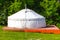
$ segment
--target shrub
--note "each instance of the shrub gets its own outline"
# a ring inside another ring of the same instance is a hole
[[[22,2],[15,0],[14,3],[11,4],[8,9],[8,16],[20,10],[21,8],[20,9]]]
[[[57,25],[55,24],[59,23],[60,17],[59,13],[56,12],[58,7],[59,7],[59,2],[56,0],[44,0],[40,2],[40,6],[41,6],[45,9],[40,13],[46,17],[46,21],[48,25],[53,24]]]

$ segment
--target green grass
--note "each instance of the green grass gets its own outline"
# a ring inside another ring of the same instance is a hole
[[[60,34],[48,34],[36,33],[32,33],[20,32],[13,32],[3,31],[2,28],[4,26],[0,26],[0,40],[60,40]]]

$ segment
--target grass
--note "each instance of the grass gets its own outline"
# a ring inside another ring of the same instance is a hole
[[[21,32],[15,32],[3,31],[2,28],[4,26],[0,26],[0,40],[60,40],[60,34],[47,34],[37,33],[33,33]]]

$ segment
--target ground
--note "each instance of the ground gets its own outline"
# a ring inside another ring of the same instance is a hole
[[[4,26],[0,26],[0,40],[60,40],[60,34],[49,34],[37,33],[33,33],[21,32],[15,32],[7,31],[3,31],[2,28]]]

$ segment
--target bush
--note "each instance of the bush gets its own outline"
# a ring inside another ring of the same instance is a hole
[[[6,10],[10,4],[11,1],[9,1],[1,0],[0,3],[0,25],[6,25],[7,21],[6,23],[7,20],[6,19],[6,13],[7,15]]]
[[[40,2],[40,6],[41,6],[45,9],[40,13],[46,17],[46,21],[49,26],[51,24],[58,25],[56,24],[60,22],[59,19],[60,21],[60,16],[58,12],[57,14],[57,9],[59,6],[59,2],[56,0],[42,0],[44,1]]]
[[[7,1],[2,1],[2,3],[0,5],[1,9],[0,7],[1,11],[0,9],[0,25],[7,25],[7,17],[16,12],[19,11],[21,6],[22,2],[21,2],[17,0],[12,1],[10,0],[11,1],[5,0]]]
[[[15,0],[14,3],[11,4],[8,9],[8,16],[11,15],[16,12],[20,10],[21,8],[20,9],[22,2]]]

